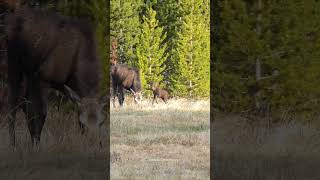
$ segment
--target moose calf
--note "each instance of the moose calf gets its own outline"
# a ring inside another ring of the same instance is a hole
[[[161,98],[167,105],[167,103],[169,96],[168,92],[165,90],[160,88],[159,85],[155,84],[153,84],[152,87],[153,95],[154,95],[152,103],[153,105],[155,100],[158,105],[158,103],[157,98]]]

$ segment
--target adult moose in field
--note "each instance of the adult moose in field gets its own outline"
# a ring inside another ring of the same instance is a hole
[[[160,87],[158,83],[152,83],[153,99],[152,104],[153,106],[155,100],[158,105],[157,97],[158,98],[160,98],[167,104],[169,96],[169,93],[165,90],[161,88]]]
[[[119,64],[111,66],[111,71],[112,91],[112,95],[113,105],[115,108],[115,97],[118,96],[118,98],[120,106],[123,106],[124,101],[125,97],[125,92],[123,91],[127,90],[133,93],[134,97],[134,101],[137,103],[142,99],[141,94],[141,83],[140,78],[139,71],[137,68],[133,68],[123,64]]]
[[[104,121],[105,121],[103,110],[105,103],[99,96],[100,90],[100,83],[102,79],[102,71],[101,62],[98,57],[94,30],[89,22],[70,18],[53,13],[43,11],[39,9],[33,9],[23,6],[15,6],[16,3],[12,0],[1,0],[1,4],[12,10],[6,16],[6,33],[8,45],[8,71],[9,105],[10,110],[9,117],[9,132],[11,145],[15,146],[15,127],[16,113],[20,96],[21,84],[24,78],[26,81],[26,92],[25,97],[29,103],[22,106],[26,117],[29,130],[31,136],[32,144],[37,145],[40,141],[41,132],[47,115],[47,96],[48,88],[53,88],[62,92],[77,104],[79,108],[79,122],[83,128],[88,129],[89,132],[96,132],[100,139],[105,131]]]

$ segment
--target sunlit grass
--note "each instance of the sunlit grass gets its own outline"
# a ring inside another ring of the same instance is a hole
[[[152,99],[145,100],[138,104],[132,103],[132,99],[128,98],[124,107],[120,108],[117,102],[117,107],[111,107],[111,152],[112,162],[111,175],[113,179],[162,179],[166,178],[173,179],[209,179],[209,169],[210,165],[209,158],[209,110],[210,108],[208,100],[170,99],[167,105],[160,100],[152,106]]]

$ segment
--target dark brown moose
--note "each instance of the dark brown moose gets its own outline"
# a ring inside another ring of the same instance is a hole
[[[157,98],[161,98],[166,104],[168,102],[169,94],[167,91],[161,88],[160,88],[159,84],[155,83],[152,84],[153,97],[154,95],[152,103],[153,105],[155,100],[158,105],[158,103]]]
[[[111,72],[112,90],[112,94],[113,106],[115,106],[115,97],[118,96],[118,100],[121,107],[122,106],[124,102],[125,96],[125,90],[127,90],[133,93],[134,97],[134,101],[137,103],[142,100],[141,91],[141,83],[140,79],[139,70],[135,68],[133,68],[123,64],[119,64],[111,66]]]
[[[47,114],[47,93],[48,88],[53,88],[62,92],[77,104],[79,108],[79,122],[83,128],[91,132],[95,132],[100,139],[106,130],[104,124],[105,119],[103,109],[106,104],[99,95],[102,70],[101,63],[97,55],[96,40],[94,30],[89,22],[70,18],[53,13],[45,12],[38,9],[33,9],[22,6],[13,6],[10,0],[0,0],[12,10],[6,15],[6,28],[8,47],[8,71],[9,105],[10,110],[9,119],[9,132],[11,145],[15,146],[15,127],[16,113],[20,95],[21,83],[25,78],[26,82],[26,93],[25,97],[29,103],[25,103],[22,108],[26,116],[28,126],[31,137],[32,143],[36,145],[40,142],[41,133]]]
[[[7,102],[8,93],[8,89],[5,87],[1,87],[0,90],[0,112],[4,111],[4,107]]]
[[[6,86],[7,78],[7,55],[6,50],[7,50],[6,46],[6,42],[5,38],[2,38],[0,41],[0,112],[2,112],[7,103],[8,91],[8,87]]]

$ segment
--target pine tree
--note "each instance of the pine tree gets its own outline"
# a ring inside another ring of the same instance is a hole
[[[119,63],[125,63],[137,66],[133,63],[136,62],[136,58],[135,47],[137,43],[137,38],[139,33],[140,21],[139,11],[142,4],[141,0],[111,0],[111,18],[110,32],[112,37],[117,39],[118,43],[118,48],[117,52],[118,52]]]
[[[286,52],[285,56],[276,60],[273,65],[279,67],[282,76],[277,85],[278,85],[277,92],[272,93],[272,105],[280,107],[291,107],[294,112],[312,114],[309,112],[317,112],[320,104],[320,102],[318,98],[320,94],[320,65],[319,60],[320,54],[318,50],[319,49],[320,35],[317,29],[320,29],[320,22],[317,20],[320,16],[319,7],[319,2],[312,0],[307,0],[302,2],[282,2],[277,4],[277,8],[281,14],[279,13],[277,24],[281,29],[277,41],[282,50]],[[287,9],[288,11],[283,12],[282,9]]]
[[[157,18],[159,21],[159,25],[163,27],[164,31],[167,35],[165,39],[164,38],[164,43],[166,43],[168,47],[166,51],[168,55],[167,59],[165,63],[166,64],[166,68],[164,74],[164,80],[167,85],[167,86],[171,86],[170,76],[175,72],[175,69],[173,63],[174,63],[173,58],[174,60],[175,53],[174,49],[178,48],[177,47],[178,34],[181,30],[182,23],[181,19],[183,15],[182,9],[180,8],[181,2],[176,0],[158,0],[154,5],[155,9],[157,13]]]
[[[263,58],[272,54],[272,50],[270,46],[271,33],[269,28],[270,24],[270,10],[272,10],[272,4],[264,3],[262,5],[261,1],[255,1],[255,3],[246,2],[245,0],[234,0],[230,1],[224,1],[221,5],[221,11],[220,16],[221,18],[219,30],[219,50],[217,55],[219,58],[215,64],[217,68],[213,77],[217,80],[217,84],[214,87],[214,96],[224,96],[222,97],[216,97],[216,103],[221,104],[230,98],[230,101],[238,103],[229,109],[247,108],[255,103],[260,102],[261,95],[256,92],[246,94],[248,87],[253,86],[263,79],[264,76],[268,76],[272,71],[272,67],[268,63],[268,58]],[[256,95],[256,102],[252,101],[254,95]],[[226,83],[228,82],[233,82],[233,84]],[[221,82],[218,78],[220,79],[224,78]],[[230,105],[233,103],[225,103]]]
[[[146,12],[146,14],[143,18],[143,23],[141,27],[141,31],[139,37],[139,42],[137,46],[137,57],[138,59],[137,64],[140,70],[141,76],[140,76],[144,89],[148,89],[151,82],[161,83],[163,79],[163,72],[165,68],[165,62],[167,55],[165,54],[166,46],[163,42],[166,36],[163,32],[163,28],[158,25],[158,21],[156,18],[156,13],[150,5]]]
[[[215,107],[225,110],[241,111],[250,109],[255,106],[252,96],[258,92],[260,97],[260,101],[268,105],[275,112],[280,112],[286,109],[290,109],[295,112],[308,111],[315,111],[319,106],[319,100],[316,100],[320,93],[319,82],[320,71],[319,59],[320,55],[318,50],[319,48],[320,36],[316,29],[320,29],[319,16],[319,4],[316,0],[296,1],[278,1],[274,0],[266,1],[255,1],[261,4],[245,0],[232,0],[230,1],[224,1],[221,5],[220,22],[218,44],[217,52],[218,61],[214,62],[215,71],[213,77],[215,81],[214,91]]]
[[[202,16],[206,15],[209,16],[208,12],[209,8],[209,1],[186,1],[182,3],[182,7],[185,13],[186,13],[182,19],[183,23],[181,32],[177,34],[179,38],[177,47],[175,50],[176,59],[175,66],[176,72],[172,77],[173,85],[173,89],[174,93],[178,95],[191,97],[204,96],[208,97],[210,92],[209,93],[210,85],[210,42],[209,21],[209,17],[205,18]]]

